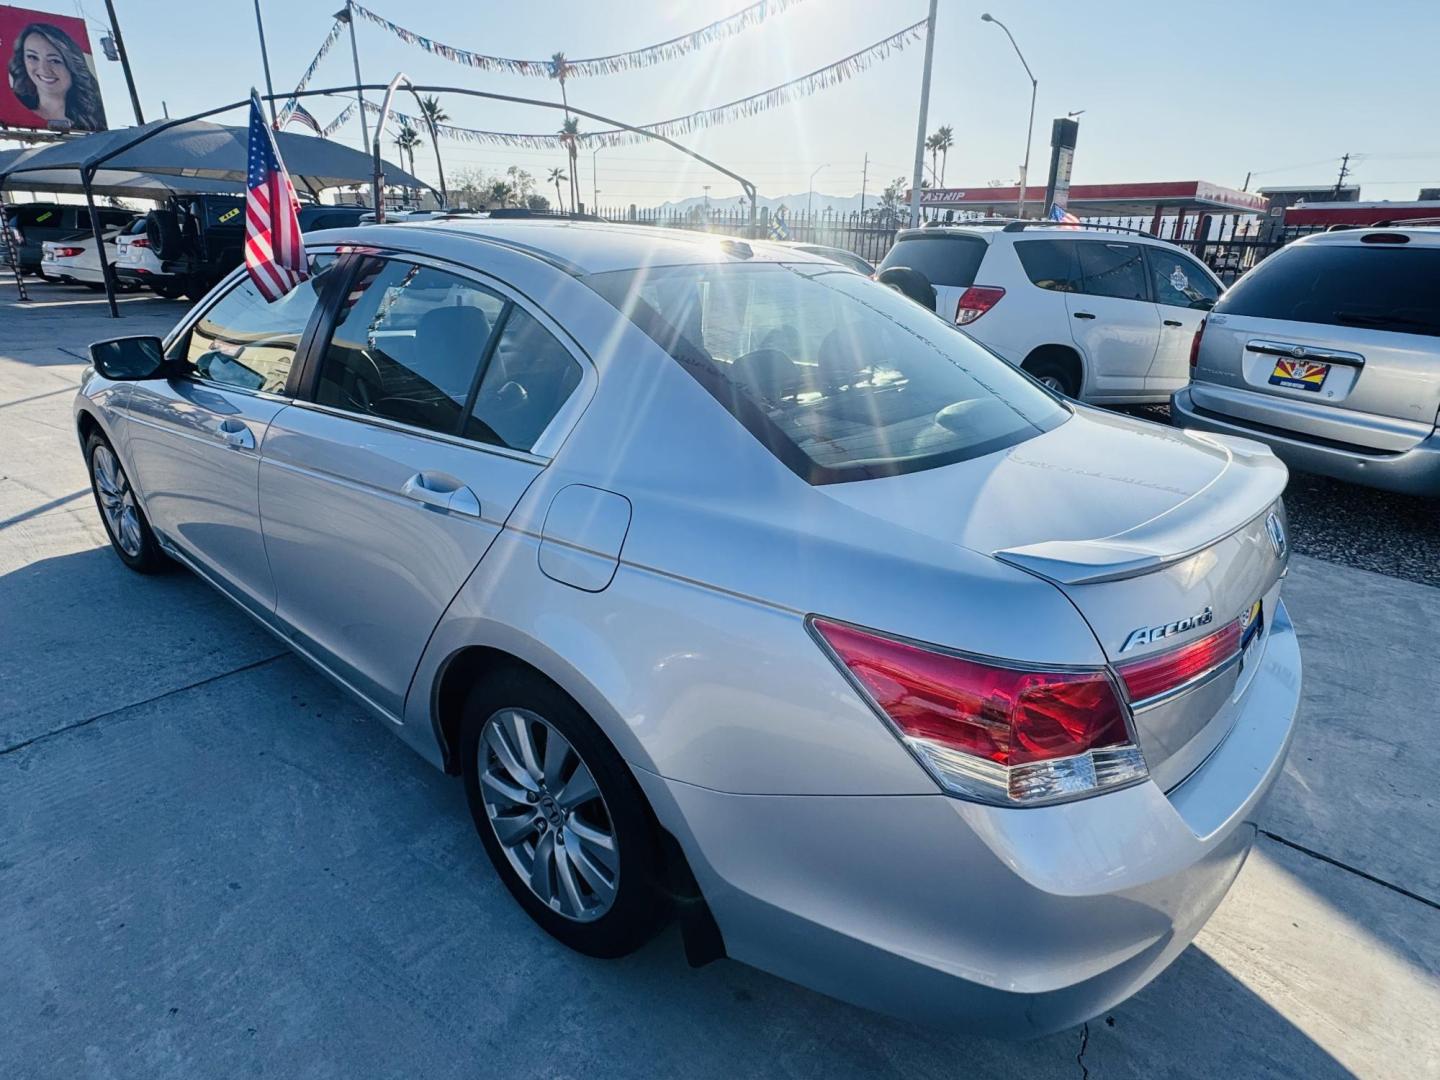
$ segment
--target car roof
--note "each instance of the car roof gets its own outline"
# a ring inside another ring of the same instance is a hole
[[[1317,245],[1392,245],[1396,247],[1423,246],[1428,247],[1440,247],[1440,227],[1433,226],[1425,227],[1371,227],[1358,226],[1350,228],[1310,234],[1296,239],[1292,244]]]
[[[311,234],[311,238],[328,242],[392,244],[404,249],[429,234],[471,238],[477,242],[497,244],[526,253],[580,275],[653,266],[708,264],[748,264],[772,262],[831,264],[831,260],[782,245],[690,230],[558,219],[477,219],[467,215],[429,220],[328,230]]]

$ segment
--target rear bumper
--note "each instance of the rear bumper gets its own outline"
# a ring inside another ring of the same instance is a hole
[[[1410,449],[1396,452],[1372,451],[1287,436],[1269,428],[1260,428],[1241,419],[1201,410],[1195,403],[1190,388],[1185,386],[1171,397],[1172,423],[1179,426],[1245,437],[1266,444],[1292,469],[1402,493],[1423,496],[1440,496],[1440,434],[1433,434]]]
[[[1033,1037],[1084,1022],[1135,993],[1181,953],[1226,894],[1253,843],[1255,811],[1281,770],[1293,729],[1300,688],[1300,658],[1295,633],[1281,605],[1239,718],[1223,743],[1191,777],[1167,796],[1153,782],[1065,805],[1025,810],[994,808],[937,795],[854,797],[732,795],[638,773],[657,814],[683,846],[732,957],[837,998],[894,1015],[994,1035]]]

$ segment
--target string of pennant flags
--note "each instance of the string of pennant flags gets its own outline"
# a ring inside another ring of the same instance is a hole
[[[766,90],[716,107],[637,127],[637,131],[615,128],[581,133],[573,137],[577,143],[591,149],[643,143],[653,134],[674,137],[765,112],[845,81],[922,37],[927,22],[923,19],[836,62]],[[435,126],[435,135],[464,142],[538,149],[562,149],[572,137],[559,134],[499,132],[440,123]],[[395,123],[428,131],[430,125],[423,119],[392,109],[390,117]],[[332,133],[354,111],[353,103],[322,134]],[[378,113],[380,107],[366,99],[366,111]]]
[[[275,126],[277,130],[282,130],[298,106],[297,95],[304,91],[321,63],[341,34],[344,25],[342,21],[337,19],[314,57],[303,73],[292,94],[277,115]]]
[[[330,138],[349,120],[356,110],[356,103],[352,101],[327,125],[319,133],[322,138]]]
[[[563,61],[563,66],[554,59],[518,59],[479,53],[443,43],[405,28],[352,0],[350,9],[405,42],[450,61],[474,68],[532,77],[563,78],[597,76],[644,68],[676,58],[754,27],[800,4],[805,0],[758,0],[742,10],[690,33],[637,49],[611,55]]]

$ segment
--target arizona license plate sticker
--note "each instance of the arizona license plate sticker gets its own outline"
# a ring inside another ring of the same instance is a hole
[[[1269,378],[1270,384],[1296,389],[1318,392],[1322,387],[1330,369],[1330,365],[1307,360],[1279,359],[1276,364]]]

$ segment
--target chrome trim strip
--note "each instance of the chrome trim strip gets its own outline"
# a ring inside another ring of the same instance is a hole
[[[549,459],[539,455],[486,443],[428,429],[373,415],[353,412],[303,399],[289,400],[290,407],[316,412],[346,420],[392,430],[401,434],[417,436],[455,446],[459,448],[493,454],[541,466],[548,464]]]
[[[1360,354],[1266,339],[1253,339],[1246,342],[1247,351],[1268,355],[1344,365],[1360,368],[1365,365],[1365,357]]]

